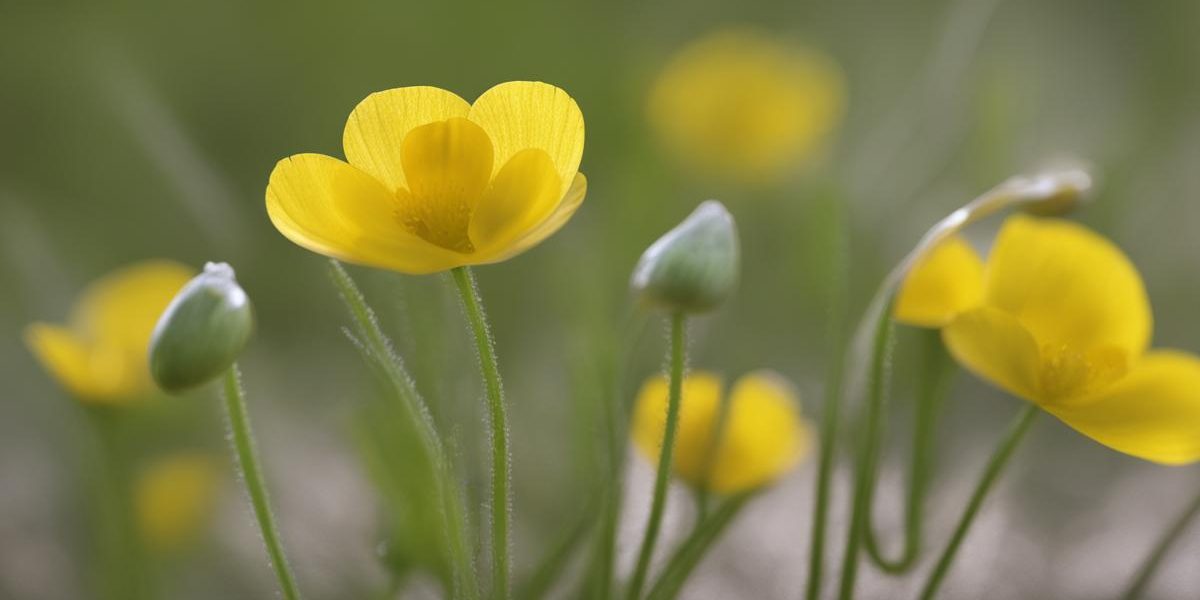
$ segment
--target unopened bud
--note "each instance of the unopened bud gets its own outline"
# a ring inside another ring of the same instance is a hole
[[[736,227],[732,216],[719,201],[711,200],[704,202],[680,224],[653,243],[642,255],[633,273],[631,284],[640,301],[646,305],[671,311],[702,312],[714,309],[724,301],[736,286],[740,265],[740,253]]]
[[[1021,207],[1027,212],[1040,216],[1060,216],[1070,213],[1086,200],[1093,184],[1092,179],[1087,171],[1080,169],[1070,169],[1032,176],[1015,178],[1011,183],[1019,190]]]
[[[153,333],[150,344],[150,370],[157,384],[167,392],[180,392],[203,384],[215,378],[232,366],[249,338],[253,328],[252,310],[248,297],[236,281],[234,270],[226,263],[207,263],[203,272],[185,285],[162,314]]]

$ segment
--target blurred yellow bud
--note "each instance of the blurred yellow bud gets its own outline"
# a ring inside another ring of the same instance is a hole
[[[671,311],[702,312],[714,309],[724,301],[736,286],[740,267],[740,251],[736,227],[732,216],[719,201],[711,200],[702,203],[682,222],[653,243],[643,254],[635,267],[630,286],[644,305]]]
[[[190,268],[170,261],[154,260],[135,264],[116,271],[92,283],[80,297],[70,315],[69,324],[65,326],[34,322],[25,330],[25,340],[32,353],[59,382],[82,401],[94,403],[119,404],[149,392],[154,388],[147,366],[147,347],[156,322],[173,297],[187,282],[194,272]]]
[[[774,372],[760,371],[743,376],[733,387],[723,430],[718,443],[713,445],[717,426],[721,418],[722,382],[716,375],[704,372],[691,372],[683,381],[679,424],[672,468],[676,475],[692,486],[703,487],[707,478],[707,488],[722,494],[733,494],[770,484],[795,466],[806,453],[812,436],[810,428],[801,417],[796,393],[787,381]],[[668,400],[668,381],[660,376],[646,382],[639,393],[634,411],[631,435],[636,446],[649,460],[656,460],[661,450]]]
[[[179,293],[163,313],[154,331],[150,346],[150,365],[155,381],[166,391],[177,392],[203,384],[217,377],[231,367],[248,340],[253,328],[253,316],[249,299],[237,282],[233,268],[224,263],[207,263],[204,271],[189,282]]]
[[[138,476],[134,486],[134,503],[139,531],[150,550],[161,552],[171,551],[186,545],[197,538],[213,511],[220,485],[220,468],[210,456],[196,453],[184,453],[161,459],[144,469]]]
[[[811,156],[840,120],[844,107],[844,82],[842,73],[831,58],[754,29],[731,29],[714,33],[683,48],[669,61],[651,88],[647,116],[667,147],[694,168],[751,184],[775,181]]]

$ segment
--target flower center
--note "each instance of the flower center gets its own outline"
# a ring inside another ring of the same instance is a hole
[[[493,148],[489,137],[481,127],[464,118],[453,118],[414,128],[402,142],[401,161],[408,185],[396,191],[396,217],[404,227],[416,235],[438,246],[461,253],[473,253],[475,248],[468,234],[470,220],[475,207],[490,182],[493,163]]]
[[[1053,404],[1068,404],[1085,398],[1122,377],[1128,371],[1128,362],[1125,352],[1115,347],[1107,346],[1091,349],[1085,352],[1064,344],[1044,344],[1042,348],[1039,375],[1039,383],[1043,397]]]

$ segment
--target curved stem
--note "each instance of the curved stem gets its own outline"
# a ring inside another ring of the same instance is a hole
[[[880,569],[893,574],[901,574],[914,567],[922,545],[923,506],[929,483],[933,458],[934,427],[938,411],[948,389],[952,369],[937,330],[920,331],[922,336],[917,383],[911,459],[905,513],[905,533],[903,549],[899,557],[891,559],[884,556],[874,529],[871,508],[874,504],[873,490],[867,502],[866,526],[864,532],[867,554]]]
[[[634,574],[629,586],[627,600],[637,600],[640,596],[645,583],[650,562],[657,539],[664,510],[680,408],[684,365],[685,327],[686,316],[680,311],[671,315],[670,336],[670,370],[668,404],[664,434],[658,465],[650,514],[638,557]]]
[[[1017,416],[994,451],[947,545],[941,554],[920,595],[921,600],[929,600],[934,598],[974,520],[985,499],[1017,447],[1025,436],[1040,410],[1035,404],[1028,403]]]
[[[1122,597],[1125,600],[1135,600],[1143,597],[1145,591],[1163,560],[1173,546],[1200,512],[1200,495],[1197,495],[1192,501],[1172,524],[1139,569],[1136,576]]]
[[[869,388],[867,405],[865,409],[865,431],[861,432],[856,464],[857,468],[850,526],[848,532],[838,597],[843,600],[852,599],[856,579],[860,548],[867,525],[882,434],[882,406],[886,400],[885,395],[888,385],[887,372],[894,329],[889,301],[878,317],[873,341],[868,382]]]
[[[457,267],[452,272],[475,340],[482,376],[485,384],[491,432],[492,458],[492,491],[491,505],[492,533],[491,537],[493,597],[506,599],[510,597],[509,522],[511,506],[509,436],[507,412],[494,344],[473,273],[468,267]]]
[[[841,404],[843,400],[847,345],[846,318],[847,275],[849,259],[848,240],[849,236],[841,198],[830,193],[825,199],[827,227],[830,237],[826,251],[830,260],[827,273],[826,321],[826,343],[829,349],[826,370],[826,384],[820,413],[818,463],[815,484],[809,554],[809,569],[805,600],[817,600],[820,595],[823,573],[828,510],[833,470],[836,454]]]
[[[266,548],[279,583],[283,597],[287,600],[298,600],[300,596],[294,577],[286,558],[272,511],[255,443],[240,381],[240,375],[236,363],[225,375],[224,388],[227,413],[237,459]]]

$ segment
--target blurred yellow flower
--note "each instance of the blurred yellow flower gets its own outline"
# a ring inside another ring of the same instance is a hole
[[[174,550],[195,539],[206,523],[215,505],[220,482],[220,470],[216,462],[208,455],[197,453],[182,453],[161,459],[144,469],[137,478],[134,489],[134,503],[139,531],[148,547],[154,551],[163,552]]]
[[[584,119],[574,100],[560,88],[537,82],[507,82],[487,90],[472,105],[451,92],[432,87],[404,87],[371,94],[352,111],[344,130],[343,147],[348,162],[320,154],[299,154],[280,161],[272,172],[266,194],[267,211],[276,228],[293,242],[315,252],[350,262],[415,274],[443,271],[462,266],[502,261],[532,247],[554,233],[570,218],[585,197],[586,179],[578,170],[584,146]]]
[[[1082,226],[1066,221],[1017,215],[1009,218],[998,235],[980,280],[979,304],[961,309],[941,331],[950,353],[969,370],[1020,397],[1033,402],[1088,437],[1121,452],[1159,463],[1180,464],[1200,460],[1200,358],[1174,350],[1148,350],[1152,328],[1152,314],[1139,272],[1117,246]],[[959,278],[942,286],[965,297],[970,294],[958,289],[976,280],[973,261],[961,257],[952,261],[931,259],[909,277]],[[935,314],[948,303],[943,299],[931,301],[926,314]],[[923,312],[910,304],[908,315]],[[956,274],[951,264],[962,267]]]
[[[25,341],[38,360],[63,386],[83,401],[114,404],[125,402],[153,390],[148,364],[148,346],[152,331],[160,315],[175,295],[195,273],[190,268],[170,261],[153,260],[135,264],[116,271],[92,283],[80,297],[71,313],[68,326],[34,323],[26,328]]]
[[[976,307],[982,300],[984,268],[982,261],[968,243],[959,236],[954,235],[939,243],[917,262],[900,287],[895,302],[894,312],[896,320],[912,325],[935,328],[946,325],[958,314],[967,309]]]
[[[669,149],[694,168],[750,183],[769,182],[796,168],[798,162],[810,157],[840,120],[844,107],[844,78],[838,66],[826,56],[752,29],[732,29],[716,32],[686,46],[671,59],[652,86],[648,104],[649,120]]]
[[[709,467],[708,488],[718,493],[730,494],[755,488],[771,483],[797,464],[807,450],[811,436],[810,429],[801,417],[795,392],[781,376],[766,370],[743,376],[732,388],[724,430],[715,451],[711,445],[720,414],[723,389],[721,380],[712,373],[696,372],[688,374],[683,381],[679,423],[673,462],[674,473],[693,486],[704,486],[705,466]],[[652,460],[657,460],[663,439],[668,399],[668,381],[660,375],[643,384],[636,403],[631,434],[635,444],[643,454]]]

